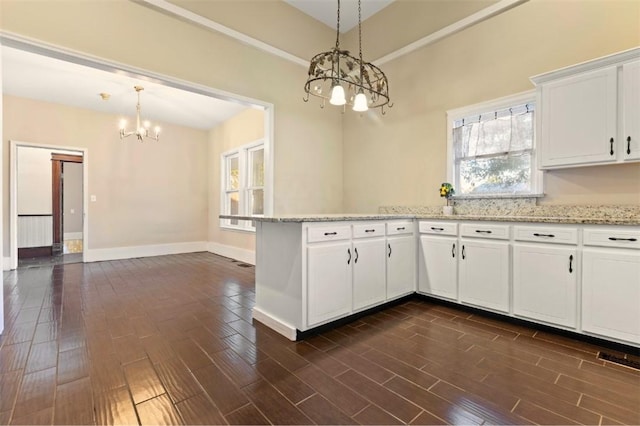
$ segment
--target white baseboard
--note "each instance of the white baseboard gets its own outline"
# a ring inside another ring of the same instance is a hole
[[[252,318],[262,323],[290,340],[295,341],[297,336],[297,332],[296,328],[275,318],[255,307],[254,307],[252,311]]]
[[[207,251],[216,254],[250,264],[255,266],[255,251],[240,248],[236,247],[213,242],[207,242]]]
[[[207,251],[207,243],[202,240],[197,242],[189,242],[165,244],[154,245],[136,246],[122,247],[99,249],[91,249],[85,250],[85,254],[84,258],[85,262],[90,262],[114,260],[165,255]]]
[[[7,271],[11,270],[11,257],[3,257],[3,271]]]
[[[83,238],[83,232],[71,232],[67,233],[64,233],[63,236],[63,241],[76,240],[82,240]]]

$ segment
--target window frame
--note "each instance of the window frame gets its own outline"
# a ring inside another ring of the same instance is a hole
[[[447,158],[446,171],[447,181],[451,183],[455,188],[459,188],[458,173],[456,173],[455,154],[455,149],[453,145],[453,130],[455,122],[469,116],[478,115],[492,111],[496,111],[509,108],[515,106],[529,103],[537,106],[535,89],[515,94],[447,111]],[[531,188],[530,192],[510,193],[459,194],[454,197],[459,198],[502,198],[511,196],[522,197],[533,197],[538,196],[543,193],[544,176],[543,171],[538,168],[538,160],[539,154],[536,133],[536,125],[534,121],[533,126],[533,140],[531,154]]]
[[[264,214],[258,215],[254,215],[249,212],[250,203],[249,200],[249,195],[252,190],[259,189],[263,189],[265,212],[267,203],[266,195],[267,185],[267,149],[264,137],[257,140],[224,152],[220,154],[221,173],[220,178],[220,208],[221,214],[230,214],[229,194],[238,193],[238,215],[243,216],[264,217]],[[263,149],[263,162],[264,166],[263,187],[249,187],[249,179],[251,175],[249,160],[250,152],[254,152]],[[231,224],[232,219],[220,219],[220,227],[225,229],[249,232],[255,232],[255,222],[248,220],[240,220],[238,224]],[[234,158],[238,158],[239,181],[237,190],[230,188],[230,176],[229,169],[230,161]]]

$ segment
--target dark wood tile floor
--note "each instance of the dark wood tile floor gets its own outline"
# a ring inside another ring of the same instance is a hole
[[[597,359],[599,347],[418,300],[410,301],[301,342],[291,342],[251,320],[251,308],[254,303],[254,270],[209,253],[192,254],[24,269],[4,274],[6,328],[0,345],[0,424],[415,424],[640,424],[640,372]]]

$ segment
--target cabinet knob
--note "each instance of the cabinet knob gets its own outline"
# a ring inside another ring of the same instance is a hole
[[[359,255],[356,247],[355,249],[354,247],[355,257],[354,263],[357,263],[358,261]]]
[[[388,256],[390,259],[392,252],[391,246],[389,243],[388,245]]]
[[[483,233],[490,234],[493,232],[490,230],[475,230],[476,233]]]
[[[351,253],[350,249],[347,250],[348,254],[348,259],[347,264],[349,265],[351,261],[352,256]]]
[[[614,138],[612,138],[614,137],[610,138],[610,155],[613,156],[614,154]]]
[[[466,258],[465,251],[465,247],[463,244],[462,249],[462,259],[465,259]]]
[[[455,251],[456,245],[457,244],[453,243],[452,248],[452,257],[455,258]]]
[[[325,232],[324,235],[327,236],[333,235],[337,235],[337,232]]]
[[[635,238],[624,238],[612,237],[607,238],[612,241],[627,241],[634,242],[638,240]]]
[[[436,231],[444,231],[444,228],[435,227],[431,227],[431,230]]]
[[[534,233],[533,235],[537,237],[544,237],[553,238],[556,236],[553,234],[548,234]]]
[[[627,140],[627,151],[626,151],[629,156],[631,153],[630,145],[631,141],[631,136],[628,136],[626,140]]]

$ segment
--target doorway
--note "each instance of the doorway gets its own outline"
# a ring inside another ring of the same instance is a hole
[[[10,191],[11,269],[30,267],[83,262],[87,239],[86,167],[86,149],[53,146],[11,141],[10,172]]]

